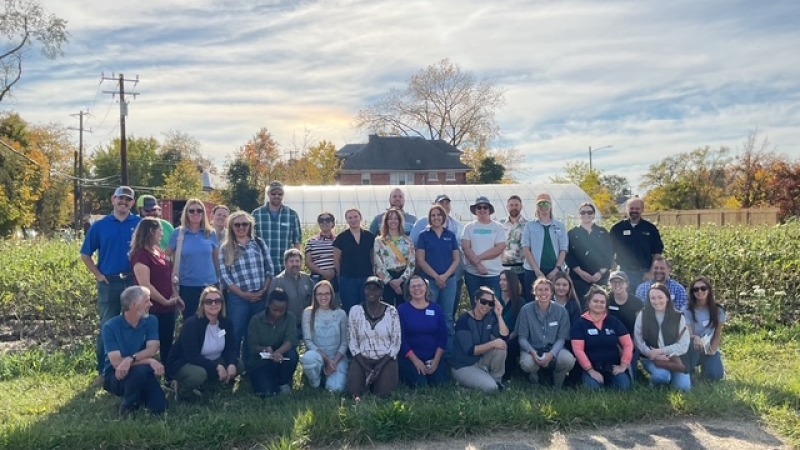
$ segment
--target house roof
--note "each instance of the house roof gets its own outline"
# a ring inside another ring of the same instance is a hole
[[[337,152],[337,156],[343,160],[343,171],[403,171],[426,170],[468,171],[472,169],[460,161],[461,151],[444,141],[440,140],[428,140],[416,137],[394,136],[386,137],[370,135],[369,142],[360,144],[347,144]]]

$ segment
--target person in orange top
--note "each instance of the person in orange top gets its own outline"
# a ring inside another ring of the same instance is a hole
[[[608,299],[607,294],[601,287],[593,286],[587,295],[587,310],[576,323],[572,325],[571,338],[573,353],[584,372],[582,378],[584,386],[592,390],[597,390],[607,386],[619,390],[627,390],[631,388],[630,364],[632,359],[633,349],[633,343],[630,332],[625,327],[616,317],[607,314]]]

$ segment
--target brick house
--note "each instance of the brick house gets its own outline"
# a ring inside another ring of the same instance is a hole
[[[466,173],[472,169],[460,161],[461,151],[442,140],[428,140],[418,137],[392,136],[387,137],[370,135],[367,144],[347,144],[337,152],[337,156],[343,163],[338,180],[340,185],[412,185],[441,184],[466,184]]]

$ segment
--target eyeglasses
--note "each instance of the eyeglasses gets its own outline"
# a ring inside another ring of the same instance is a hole
[[[220,298],[215,298],[211,299],[207,298],[202,302],[206,305],[221,305],[222,303],[222,299]]]
[[[482,298],[478,300],[481,305],[493,307],[495,306],[495,301],[492,299],[486,299]]]
[[[190,214],[201,214],[203,213],[203,209],[189,209],[186,211]]]
[[[491,208],[487,205],[483,204],[476,206],[476,210],[488,210]]]
[[[327,223],[333,223],[334,221],[334,219],[330,217],[326,217],[328,218],[322,218],[318,219],[318,223],[320,224]]]
[[[551,202],[546,201],[542,201],[538,203],[537,202],[537,206],[544,209],[546,208],[550,208],[551,206]]]
[[[248,222],[242,222],[238,223],[233,223],[233,226],[236,228],[246,228],[250,226],[250,223]]]
[[[708,289],[708,287],[704,285],[702,286],[694,286],[692,289],[693,292],[701,292],[699,291],[706,292]]]
[[[585,215],[593,215],[595,214],[594,211],[588,210],[584,211],[580,211],[580,215],[584,216]]]

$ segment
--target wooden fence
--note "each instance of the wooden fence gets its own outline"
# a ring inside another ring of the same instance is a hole
[[[698,227],[702,225],[745,225],[749,226],[768,225],[775,225],[779,223],[778,215],[779,211],[777,208],[765,208],[761,209],[719,209],[697,210],[677,210],[650,212],[644,212],[643,217],[648,220],[663,226],[694,226]]]

